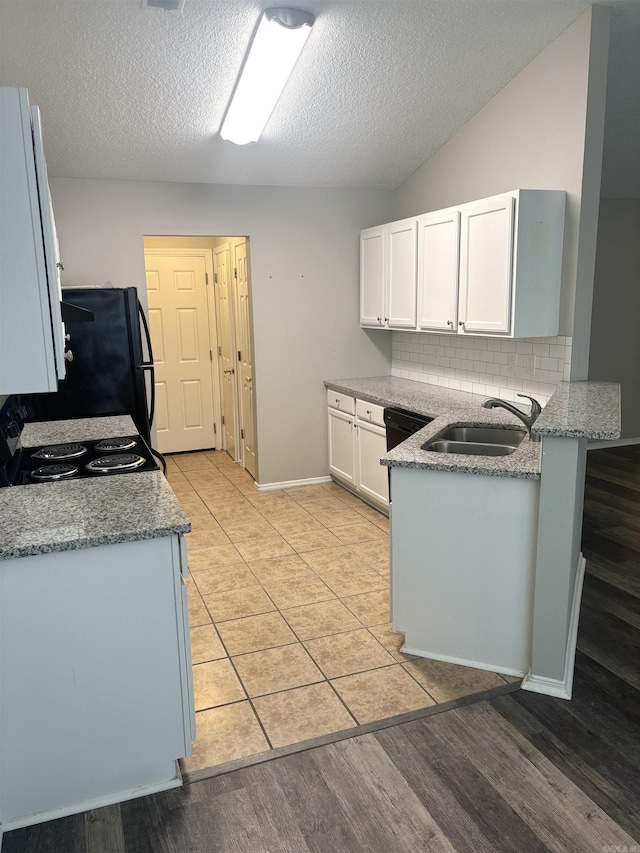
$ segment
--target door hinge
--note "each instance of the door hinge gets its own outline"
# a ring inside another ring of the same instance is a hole
[[[241,429],[241,439],[244,439],[244,431],[245,430]]]
[[[241,351],[238,351],[238,361],[241,361]]]
[[[211,350],[210,351],[210,360],[212,363],[213,359],[213,354]]]
[[[215,436],[217,433],[217,426],[215,422],[213,425],[213,430]]]
[[[218,284],[218,277],[217,273],[218,272],[214,273],[214,283]]]
[[[209,277],[207,272],[205,272],[205,279],[206,285],[209,285]]]
[[[234,277],[236,280],[238,276],[237,275],[237,268],[234,267]]]
[[[218,346],[218,356],[222,356],[222,351],[221,346]]]
[[[225,423],[225,417],[223,414],[221,418],[222,425],[226,424]]]

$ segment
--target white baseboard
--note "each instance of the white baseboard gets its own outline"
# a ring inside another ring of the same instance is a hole
[[[331,482],[332,478],[329,476],[319,477],[290,481],[286,481],[271,483],[266,483],[258,484],[256,481],[255,486],[256,490],[260,492],[309,485],[323,484],[324,483]]]
[[[401,653],[413,655],[424,658],[436,660],[454,664],[507,675],[519,677],[524,676],[524,671],[506,667],[492,665],[481,662],[433,653],[426,654],[424,651],[415,649],[405,645],[400,648]]]
[[[630,438],[612,441],[604,440],[603,441],[597,440],[588,441],[587,450],[606,449],[614,447],[630,446],[633,445],[640,444],[640,437]]]
[[[577,636],[582,590],[586,564],[584,556],[580,553],[574,587],[574,591],[566,645],[565,656],[564,674],[562,679],[552,679],[531,673],[526,675],[522,683],[522,689],[565,699],[571,699],[573,682]]]

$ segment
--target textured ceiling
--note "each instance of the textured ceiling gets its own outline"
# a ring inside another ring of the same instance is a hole
[[[586,8],[585,0],[315,0],[291,3],[315,13],[317,20],[302,57],[260,141],[244,148],[223,142],[216,134],[261,8],[277,4],[255,0],[186,0],[182,14],[141,7],[140,0],[0,0],[0,84],[28,86],[31,100],[42,108],[48,166],[52,176],[300,186],[363,186],[395,189]],[[614,27],[623,46],[624,68],[618,70],[609,112],[608,149],[605,165],[611,184],[620,184],[620,150],[631,145],[633,105],[638,93],[625,87],[633,68],[639,68],[637,44],[626,22],[633,19],[640,33],[639,2],[614,1]],[[627,121],[625,133],[613,124]]]

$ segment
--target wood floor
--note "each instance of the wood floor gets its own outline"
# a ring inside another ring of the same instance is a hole
[[[2,853],[286,853],[415,853],[419,851],[521,851],[640,852],[640,446],[589,452],[583,547],[587,563],[573,699],[569,702],[519,691],[229,773],[157,795],[6,834]]]

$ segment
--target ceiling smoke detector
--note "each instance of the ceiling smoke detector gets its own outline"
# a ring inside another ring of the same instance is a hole
[[[141,7],[146,7],[164,10],[165,11],[172,11],[183,12],[184,0],[141,0]]]

